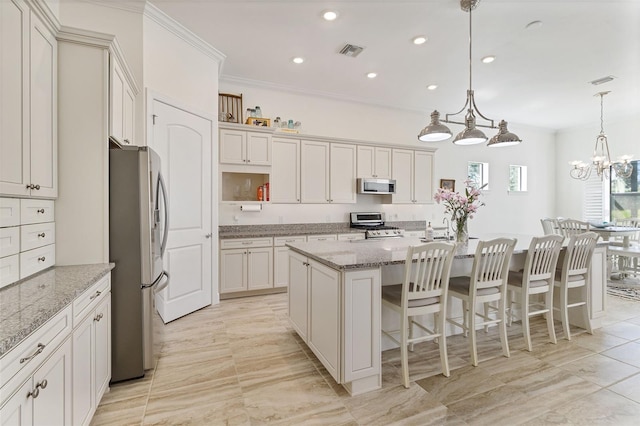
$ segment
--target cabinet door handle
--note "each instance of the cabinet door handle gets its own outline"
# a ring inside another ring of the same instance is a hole
[[[37,208],[36,213],[39,213],[44,214],[45,213],[45,209],[43,207],[42,209],[38,209]]]
[[[96,291],[95,294],[90,297],[90,300],[92,300],[99,296],[100,296],[101,292],[102,291]]]
[[[44,232],[42,233],[37,234],[38,237],[40,238],[44,238],[46,235]]]
[[[242,245],[249,245],[253,244],[253,242],[249,242],[251,241],[247,242],[242,242]]]
[[[43,343],[38,343],[37,348],[37,350],[31,355],[27,357],[21,358],[19,362],[21,364],[33,358],[41,353],[44,349],[46,345],[42,344]]]
[[[124,139],[123,141],[128,144],[130,144],[130,143],[129,139]]]
[[[36,388],[40,387],[41,389],[45,389],[47,387],[48,383],[46,379],[44,379],[36,385]]]
[[[96,315],[96,317],[94,317],[94,321],[99,322],[103,317],[103,313],[99,313],[101,314]]]
[[[38,184],[27,184],[26,187],[27,189],[31,189],[34,190],[32,189],[38,190],[40,189],[40,185]]]
[[[34,399],[38,397],[39,393],[39,387],[37,387],[31,391],[27,394],[27,398],[31,397],[35,398]]]
[[[247,159],[246,162],[249,163],[250,161],[250,159]]]
[[[40,262],[44,262],[46,259],[46,257],[44,256],[40,257],[39,257],[36,259]]]

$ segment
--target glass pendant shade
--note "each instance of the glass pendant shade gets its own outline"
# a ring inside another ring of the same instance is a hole
[[[436,110],[434,110],[431,115],[431,120],[430,124],[423,129],[418,136],[418,140],[426,142],[434,142],[446,140],[452,136],[451,130],[446,126],[442,124],[439,120],[439,112]]]
[[[492,147],[501,147],[510,146],[518,144],[523,141],[515,134],[511,132],[507,129],[507,122],[503,120],[499,124],[499,129],[498,133],[489,140],[487,146]]]
[[[454,144],[459,145],[471,145],[483,143],[488,139],[484,133],[480,130],[476,128],[475,118],[473,114],[469,114],[465,120],[466,124],[465,129],[457,135],[453,141]]]

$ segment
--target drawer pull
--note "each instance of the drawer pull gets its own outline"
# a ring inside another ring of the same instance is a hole
[[[46,236],[46,235],[44,232],[42,233],[37,234],[38,237],[41,238],[45,238]]]
[[[99,296],[101,293],[100,291],[96,291],[96,293],[90,297],[90,300],[92,300]]]
[[[22,364],[23,363],[27,361],[28,361],[41,353],[44,349],[46,345],[42,344],[43,343],[38,343],[37,347],[38,349],[31,355],[27,357],[21,358],[19,362]]]
[[[104,316],[103,313],[101,313],[99,314],[94,317],[94,321],[99,322],[103,317]]]
[[[242,242],[242,245],[249,245],[253,244],[253,242]]]
[[[39,257],[36,259],[40,262],[44,262],[46,259],[46,257],[44,256],[40,257]]]
[[[34,399],[38,397],[39,393],[39,387],[36,387],[35,389],[31,391],[27,394],[27,398],[31,397],[35,398]]]
[[[45,213],[45,209],[43,207],[42,209],[38,209],[37,208],[36,213],[39,213],[44,214]]]

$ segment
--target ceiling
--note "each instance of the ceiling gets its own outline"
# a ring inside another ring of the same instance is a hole
[[[436,108],[443,114],[456,112],[463,107],[469,83],[469,15],[460,9],[459,0],[388,1],[252,0],[151,0],[156,6],[226,55],[221,78],[251,85],[260,85],[420,112],[426,115]],[[479,110],[488,118],[552,129],[560,129],[599,122],[599,98],[592,95],[605,90],[613,91],[605,99],[605,120],[640,113],[640,0],[482,0],[473,13],[473,87]],[[337,54],[346,42],[364,47],[364,51],[355,58]],[[329,23],[321,18],[321,12],[327,9],[337,10],[339,18]],[[612,81],[595,87],[588,82],[610,75],[617,77]],[[425,35],[429,40],[417,47],[411,41],[415,35]],[[479,59],[488,55],[497,56],[492,64],[483,64]],[[295,56],[305,57],[305,63],[296,66],[291,60]],[[376,79],[366,78],[367,72],[377,72]],[[526,28],[533,21],[541,21],[542,25]],[[432,91],[425,89],[430,83],[439,87]]]

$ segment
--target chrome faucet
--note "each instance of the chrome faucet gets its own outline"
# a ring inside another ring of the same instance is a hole
[[[446,224],[446,241],[449,241],[450,239],[450,222],[448,218],[444,217],[442,222]]]

